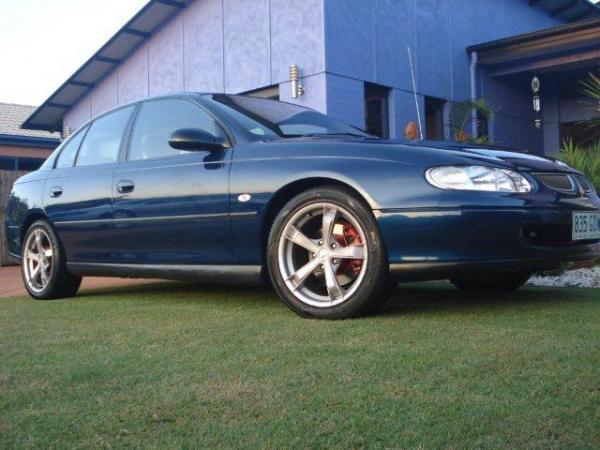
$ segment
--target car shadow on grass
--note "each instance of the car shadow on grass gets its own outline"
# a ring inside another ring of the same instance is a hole
[[[565,302],[588,301],[592,299],[600,299],[600,290],[578,289],[526,288],[514,292],[504,293],[466,293],[454,288],[449,282],[428,282],[399,284],[378,316],[388,316],[432,312],[463,312],[469,309],[479,309],[483,306],[504,309],[510,309],[527,305],[538,307],[558,307]],[[268,285],[240,285],[208,284],[177,282],[160,282],[160,283],[92,290],[81,292],[78,297],[91,299],[104,297],[137,300],[152,300],[182,303],[232,303],[253,306],[272,306],[279,307],[280,302],[274,290]]]

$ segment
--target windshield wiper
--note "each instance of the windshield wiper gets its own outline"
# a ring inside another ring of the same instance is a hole
[[[355,133],[347,132],[333,132],[331,133],[314,133],[304,134],[300,136],[303,137],[308,137],[331,136],[346,136],[362,138],[367,139],[379,139],[378,137],[372,136]]]

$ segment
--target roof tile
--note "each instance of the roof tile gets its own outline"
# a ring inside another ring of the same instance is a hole
[[[0,134],[5,135],[30,137],[49,138],[55,138],[60,139],[60,134],[34,130],[26,130],[21,128],[21,125],[36,108],[37,107],[32,106],[7,103],[0,103]]]

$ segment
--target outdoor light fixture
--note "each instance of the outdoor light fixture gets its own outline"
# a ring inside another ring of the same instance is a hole
[[[535,124],[536,128],[541,128],[541,122],[540,115],[541,109],[540,86],[540,81],[538,77],[534,76],[531,83],[531,87],[533,92],[533,108],[536,114]]]
[[[299,84],[299,70],[298,65],[294,64],[290,66],[290,77],[292,93],[292,98],[297,99],[299,96],[304,94],[305,90],[303,86]]]

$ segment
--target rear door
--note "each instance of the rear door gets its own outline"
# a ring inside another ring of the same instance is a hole
[[[46,181],[44,188],[44,203],[47,215],[56,228],[64,247],[69,262],[104,263],[115,261],[117,254],[113,230],[112,197],[113,179],[124,135],[129,123],[134,107],[126,107],[110,113],[99,118],[89,126],[81,130],[66,143],[58,156],[55,167]]]
[[[221,135],[225,133],[213,117],[196,104],[186,99],[173,98],[147,101],[142,104],[137,114],[129,140],[126,158],[119,166],[115,175],[115,195],[114,199],[115,229],[120,261],[129,264],[182,264],[187,265],[226,264],[232,261],[231,233],[229,221],[228,178],[232,149],[213,151],[179,151],[170,147],[169,138],[174,131],[185,128],[198,128],[215,135]]]

